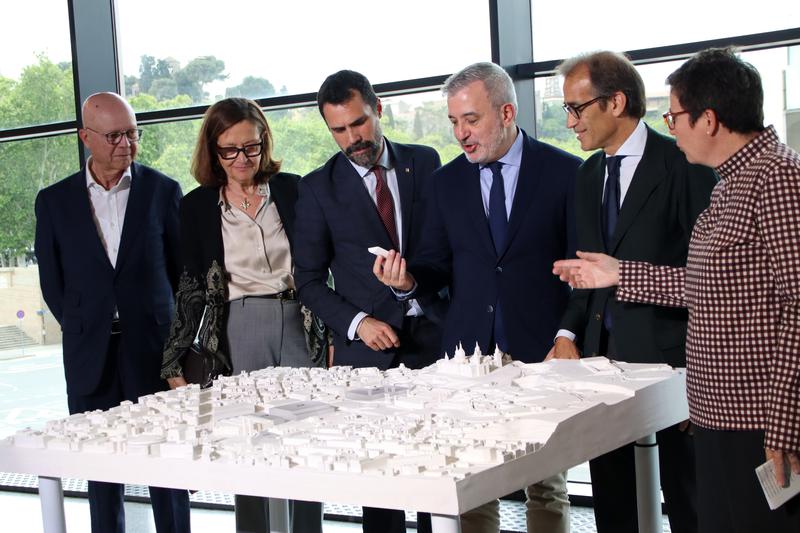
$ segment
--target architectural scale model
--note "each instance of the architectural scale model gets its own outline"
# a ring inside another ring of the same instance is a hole
[[[477,350],[468,357],[460,346],[452,358],[446,358],[422,370],[336,367],[330,369],[270,368],[216,380],[211,388],[202,390],[192,385],[139,398],[137,403],[125,402],[107,411],[87,412],[48,422],[43,429],[23,429],[0,444],[20,448],[67,451],[78,461],[91,461],[97,454],[181,459],[205,463],[226,463],[270,469],[304,469],[322,472],[342,472],[372,476],[419,476],[460,480],[476,472],[537,452],[548,440],[559,423],[600,403],[611,405],[634,396],[638,390],[675,375],[670,366],[616,363],[602,357],[532,364],[504,361],[501,352],[486,357]]]

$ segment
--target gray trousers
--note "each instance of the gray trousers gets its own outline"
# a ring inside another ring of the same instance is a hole
[[[312,366],[305,339],[299,302],[293,301],[248,297],[230,301],[228,309],[227,333],[234,375],[272,366],[303,367]],[[268,498],[239,495],[235,495],[235,517],[237,533],[270,533]],[[293,533],[322,533],[322,506],[321,502],[290,501],[290,524]]]
[[[569,503],[566,482],[566,471],[541,481],[526,488],[526,520],[528,533],[569,533],[570,529],[569,512]],[[500,531],[499,501],[495,500],[467,512],[461,515],[461,523],[462,533],[496,533]]]

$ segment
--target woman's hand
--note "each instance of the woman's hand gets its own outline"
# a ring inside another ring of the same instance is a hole
[[[167,381],[171,389],[175,389],[179,387],[189,385],[186,381],[183,376],[175,376],[177,377],[167,378]]]
[[[571,287],[581,289],[592,289],[610,287],[619,284],[619,260],[604,254],[577,251],[578,259],[556,261],[553,266],[553,274],[558,275],[562,281],[568,282]]]

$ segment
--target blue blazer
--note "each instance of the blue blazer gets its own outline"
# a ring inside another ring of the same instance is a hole
[[[575,178],[580,159],[552,146],[537,141],[520,130],[524,140],[519,178],[512,206],[505,249],[498,256],[493,244],[481,196],[478,164],[470,163],[463,154],[439,170],[434,176],[433,191],[422,250],[411,262],[409,269],[418,281],[418,292],[425,294],[443,283],[450,283],[451,306],[445,322],[442,350],[451,353],[459,341],[470,354],[477,341],[484,353],[495,348],[490,346],[496,302],[500,302],[508,343],[508,352],[516,359],[528,362],[541,362],[552,345],[560,318],[568,302],[570,288],[551,273],[554,260],[575,256],[575,229],[573,207]]]
[[[377,280],[372,271],[375,257],[366,250],[370,247],[379,246],[389,250],[393,246],[361,177],[342,153],[338,153],[322,167],[300,180],[294,235],[295,282],[298,288],[300,299],[333,330],[336,363],[387,368],[394,357],[394,351],[375,352],[359,341],[348,341],[347,332],[352,320],[361,310],[399,330],[407,308],[405,303],[397,301],[390,289]],[[427,197],[431,174],[440,166],[439,156],[433,149],[424,146],[393,143],[386,141],[396,169],[402,213],[402,245],[407,258],[416,257],[423,231]],[[443,315],[444,303],[435,292],[420,301],[426,316],[435,322]],[[327,285],[330,270],[335,289]]]
[[[111,265],[94,223],[85,178],[85,169],[40,191],[35,203],[36,221],[35,253],[38,261],[41,287],[47,305],[62,328],[64,365],[68,395],[89,395],[98,387],[105,365],[114,309],[118,309],[121,328],[119,371],[125,378],[125,395],[137,397],[164,389],[166,384],[159,377],[163,349],[174,307],[174,293],[178,285],[180,262],[178,208],[182,194],[178,183],[158,171],[133,162],[131,186],[116,267]]]

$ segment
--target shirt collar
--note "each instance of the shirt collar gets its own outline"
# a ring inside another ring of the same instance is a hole
[[[643,156],[644,151],[647,139],[647,131],[644,121],[639,120],[636,127],[633,131],[620,147],[614,155],[617,156]]]
[[[523,138],[518,127],[517,126],[515,140],[509,149],[498,161],[507,166],[521,167],[521,162],[523,150]],[[485,168],[488,164],[482,164],[480,168]]]
[[[267,183],[258,184],[256,192],[258,196],[266,197],[267,200],[269,200],[271,195],[271,190],[267,181]],[[218,206],[223,207],[227,210],[230,210],[230,205],[227,201],[223,193],[224,186],[219,188],[218,202]]]
[[[716,169],[721,178],[726,179],[734,177],[743,169],[747,167],[750,161],[758,156],[769,147],[774,145],[780,142],[774,126],[770,125],[718,167]]]
[[[86,164],[85,168],[86,186],[88,191],[94,187],[98,187],[105,190],[94,178],[91,173],[90,166],[92,160],[91,155]],[[132,173],[130,165],[124,172],[117,185],[111,189],[119,187],[122,185],[129,186],[132,180]]]
[[[382,138],[382,149],[381,154],[376,164],[388,170],[393,168],[385,138]],[[361,178],[365,178],[368,174],[372,172],[372,167],[364,167],[357,164],[348,158],[347,159],[357,172]]]

